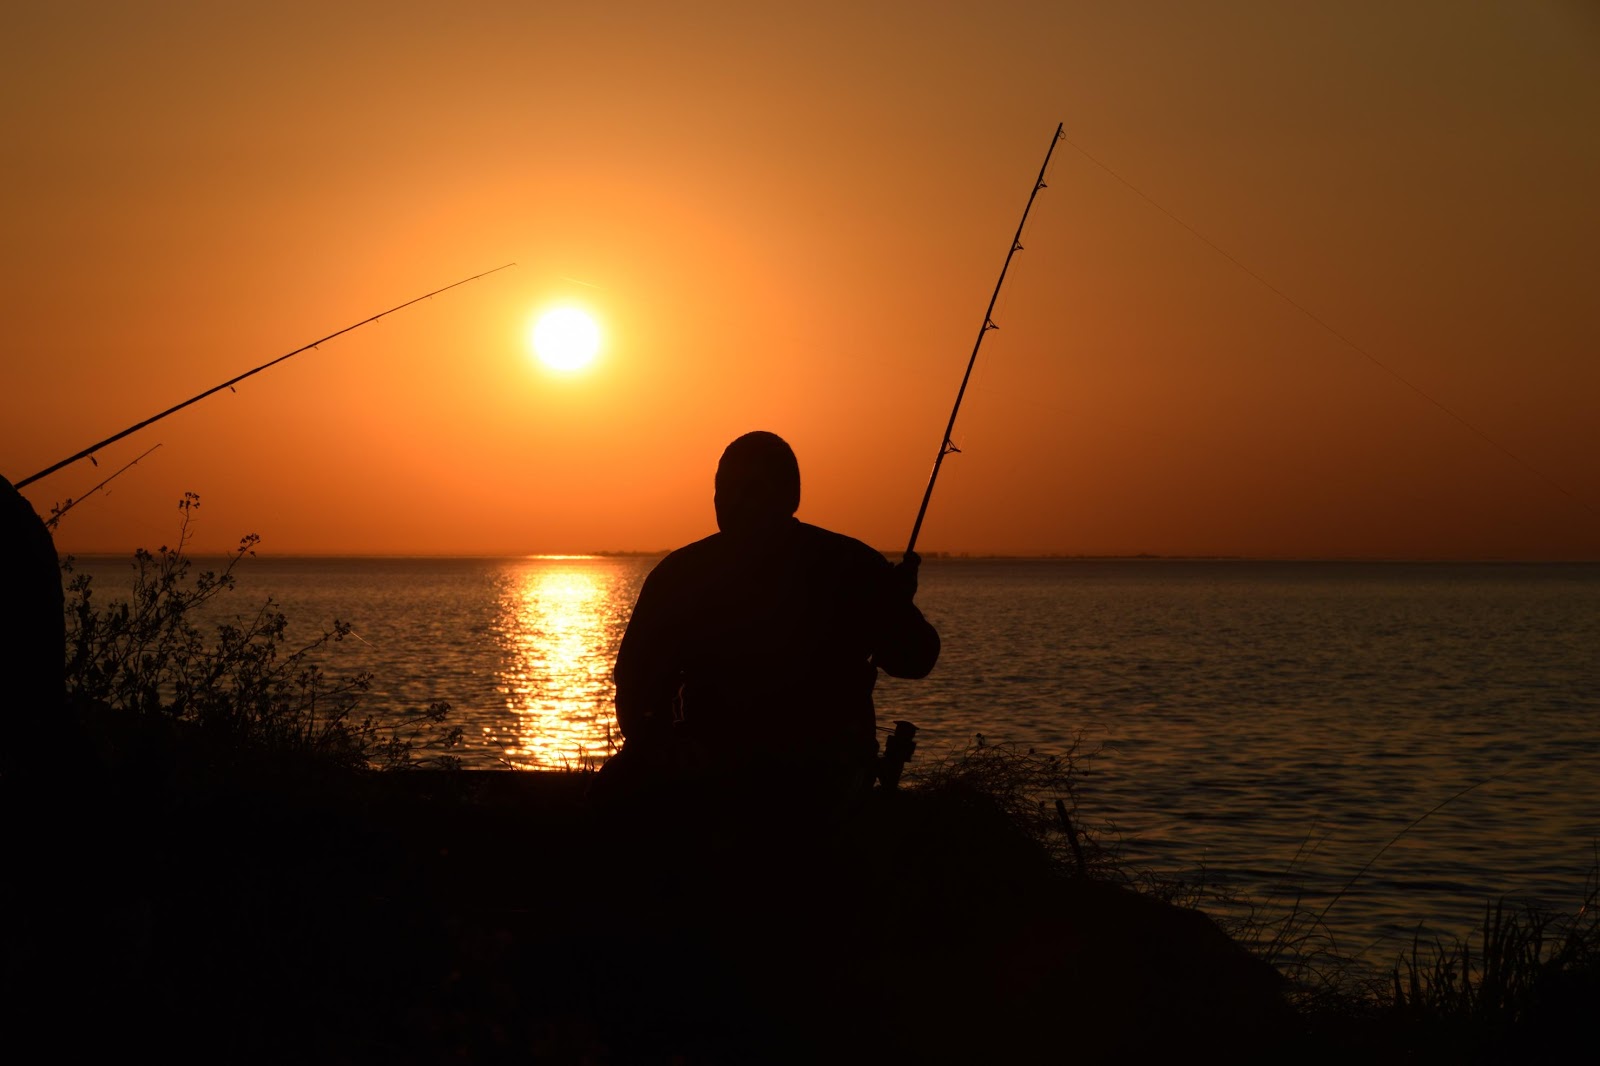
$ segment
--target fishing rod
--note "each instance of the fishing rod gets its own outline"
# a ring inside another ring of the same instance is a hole
[[[61,519],[72,509],[94,494],[104,489],[106,485],[137,464],[162,445],[157,443],[123,466],[76,499],[69,498],[64,505],[52,508],[52,517],[44,523],[47,529],[55,529],[59,524]]]
[[[412,305],[517,264],[508,263],[461,280],[405,302],[346,327],[276,358],[228,380],[90,446],[16,483],[14,487],[20,489],[81,459],[88,457],[93,461],[93,453],[184,408],[292,357]]]
[[[982,343],[988,331],[999,328],[992,322],[992,314],[1012,258],[1022,248],[1020,237],[1038,190],[1048,187],[1043,180],[1056,144],[1063,138],[1064,124],[1058,124],[1011,243],[987,308],[955,400],[906,549],[907,554],[913,553],[942,463],[948,454],[958,451],[951,438],[957,415]]]

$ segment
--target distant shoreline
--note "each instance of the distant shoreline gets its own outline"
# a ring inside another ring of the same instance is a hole
[[[1260,556],[1217,554],[1183,554],[995,553],[944,551],[919,552],[924,562],[1056,562],[1132,562],[1370,565],[1462,565],[1585,566],[1600,565],[1600,559],[1533,559],[1506,557],[1297,556]],[[254,558],[277,560],[445,561],[458,560],[547,561],[609,559],[660,558],[670,553],[668,549],[649,550],[604,550],[564,553],[372,553],[343,552],[256,552]],[[86,560],[129,559],[133,550],[59,552],[60,557]],[[233,553],[222,551],[189,552],[193,559],[229,558]],[[899,559],[902,551],[878,549],[889,559]]]

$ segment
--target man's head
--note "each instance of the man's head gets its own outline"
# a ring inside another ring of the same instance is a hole
[[[714,505],[719,529],[725,532],[736,532],[774,524],[793,515],[798,507],[800,496],[800,475],[797,461],[791,448],[783,439],[770,432],[756,431],[737,438],[724,450],[716,472]]]

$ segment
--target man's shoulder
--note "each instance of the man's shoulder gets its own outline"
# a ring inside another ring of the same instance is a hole
[[[652,572],[670,574],[692,569],[716,557],[719,553],[724,534],[715,533],[673,550],[661,559]]]
[[[859,570],[888,569],[889,563],[882,553],[858,539],[794,519],[789,534],[751,552],[749,544],[742,547],[720,531],[670,552],[660,561],[649,576],[653,583],[660,584],[684,580],[693,581],[743,558],[771,558],[771,550],[835,568]]]
[[[865,566],[888,566],[887,560],[881,552],[856,538],[804,522],[797,522],[798,534],[812,549],[820,554],[827,554]]]

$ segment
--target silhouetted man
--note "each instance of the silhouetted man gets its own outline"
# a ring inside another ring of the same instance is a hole
[[[647,577],[621,645],[615,669],[617,718],[626,746],[608,767],[628,793],[661,781],[710,780],[725,785],[798,790],[826,803],[870,786],[877,748],[872,692],[879,668],[896,677],[921,678],[933,668],[940,650],[938,634],[913,604],[919,560],[913,552],[897,567],[860,541],[796,520],[801,483],[797,461],[788,444],[772,433],[754,431],[729,444],[716,471],[714,503],[719,532],[669,554]]]
[[[4,620],[5,637],[0,642],[0,679],[13,706],[8,709],[7,735],[0,750],[0,777],[38,769],[42,762],[39,754],[65,742],[65,617],[61,572],[50,532],[29,503],[7,480],[0,476],[0,559],[4,560],[0,586],[0,615]]]

